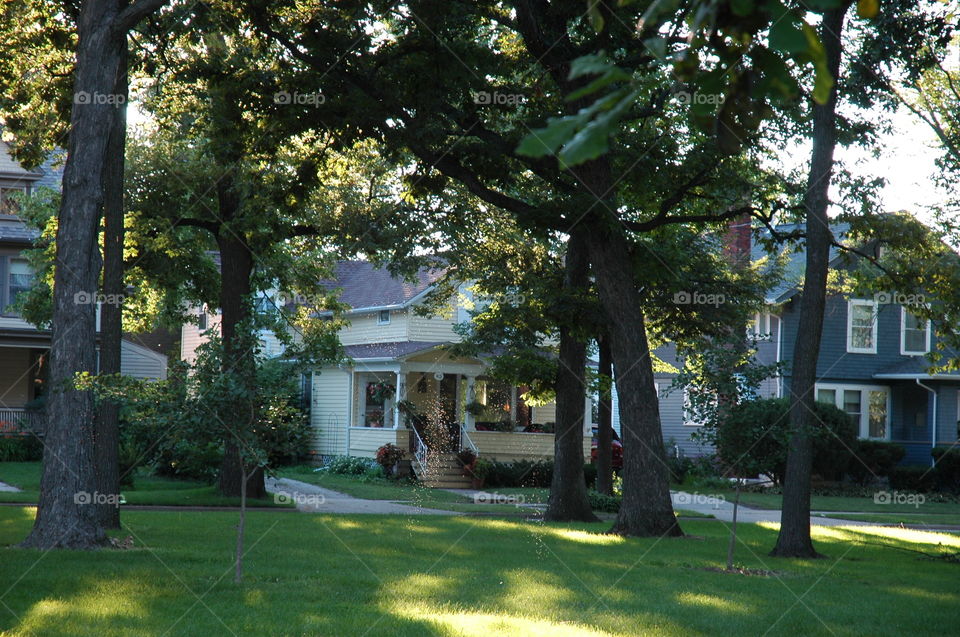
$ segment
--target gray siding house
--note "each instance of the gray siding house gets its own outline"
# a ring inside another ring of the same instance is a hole
[[[835,293],[827,298],[817,372],[816,399],[836,405],[851,415],[858,427],[860,438],[888,441],[901,445],[908,451],[903,464],[932,464],[932,447],[957,443],[960,420],[960,373],[934,373],[926,355],[937,345],[933,326],[910,313],[910,304],[919,299],[891,291],[863,299]],[[789,395],[791,362],[799,321],[805,255],[802,250],[791,255],[783,281],[766,295],[767,312],[757,316],[752,331],[761,337],[757,344],[757,361],[762,363],[783,362],[783,376],[766,380],[759,393],[765,398]],[[656,379],[661,393],[661,419],[665,442],[673,441],[687,456],[709,452],[690,437],[700,427],[684,416],[682,390],[663,392],[673,381],[673,375],[659,374]],[[830,268],[837,270],[851,267],[850,257],[834,249]],[[669,346],[656,351],[660,357],[678,367],[682,364]],[[765,253],[754,244],[752,257],[759,260]],[[838,224],[834,229],[836,236],[843,236],[847,228]]]

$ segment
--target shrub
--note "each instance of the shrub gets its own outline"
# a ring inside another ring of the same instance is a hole
[[[43,452],[43,444],[35,435],[9,435],[0,437],[0,462],[30,462],[42,460]]]
[[[889,476],[891,488],[900,491],[911,491],[923,493],[935,490],[937,486],[936,476],[930,467],[912,465],[895,467]]]
[[[889,478],[896,466],[905,455],[906,451],[902,446],[888,442],[869,440],[859,440],[854,447],[854,453],[847,465],[847,471],[851,478],[859,484],[867,484],[878,478]]]
[[[584,475],[586,484],[588,488],[594,488],[596,483],[597,475],[597,469],[596,465],[592,464],[584,464]]]
[[[735,405],[708,435],[716,446],[721,460],[731,471],[740,475],[767,474],[780,484],[784,476],[790,429],[790,400],[786,398],[747,401]],[[813,472],[824,476],[842,473],[850,457],[847,448],[853,448],[856,441],[856,429],[847,413],[831,405],[815,403],[815,419],[811,432],[814,455]]]
[[[370,459],[351,456],[334,456],[320,469],[332,474],[343,475],[363,475],[373,468],[380,469],[376,462]]]
[[[960,493],[960,448],[939,446],[933,449],[931,453],[935,461],[935,466],[933,472],[935,476],[936,486],[939,490],[952,493]]]
[[[405,454],[403,450],[391,443],[386,443],[377,450],[375,459],[377,464],[383,468],[385,475],[391,475],[393,467],[403,459]]]
[[[588,497],[592,508],[597,511],[616,513],[620,510],[621,497],[603,494],[591,489],[588,492]]]

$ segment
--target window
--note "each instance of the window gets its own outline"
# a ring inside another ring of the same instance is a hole
[[[691,392],[690,388],[684,388],[683,393],[683,426],[703,427],[707,422],[705,418],[708,415],[700,412],[700,410],[707,410],[717,405],[716,397],[710,398],[706,404],[695,405],[691,398]]]
[[[771,314],[767,313],[756,313],[752,323],[748,331],[748,335],[754,339],[759,340],[768,340],[772,337],[771,322]]]
[[[377,323],[380,325],[390,324],[391,320],[391,310],[381,310],[378,315]]]
[[[901,306],[901,354],[906,355],[917,355],[926,354],[930,349],[930,322],[909,312],[905,307]]]
[[[15,199],[16,195],[21,195],[27,191],[22,187],[0,187],[0,215],[17,215],[20,210],[19,204]]]
[[[33,281],[33,274],[26,260],[17,258],[11,258],[8,262],[7,267],[6,286],[7,292],[4,309],[5,312],[10,312],[9,307],[16,302],[17,298],[31,288]]]
[[[848,305],[848,318],[847,349],[848,353],[877,353],[877,314],[875,301],[866,300],[849,300]]]
[[[204,331],[204,330],[208,329],[208,316],[206,312],[200,312],[198,316],[198,327],[200,331]]]
[[[817,401],[835,405],[849,414],[857,428],[859,437],[864,438],[885,440],[889,438],[889,391],[886,387],[858,385],[822,385],[818,384],[816,388]]]

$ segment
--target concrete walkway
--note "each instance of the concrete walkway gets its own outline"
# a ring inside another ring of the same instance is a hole
[[[266,490],[274,495],[275,502],[293,502],[300,512],[321,513],[370,514],[405,514],[462,515],[456,512],[432,509],[385,500],[369,500],[357,498],[339,492],[291,479],[277,479],[267,477],[265,481]]]
[[[20,492],[21,490],[20,488],[1,482],[0,483],[0,492]]]
[[[710,495],[671,491],[671,495],[674,508],[710,515],[725,522],[731,522],[733,518],[733,502]],[[781,512],[777,510],[768,510],[745,507],[741,504],[738,508],[737,515],[738,522],[746,522],[750,523],[767,522],[780,523]],[[831,512],[822,512],[812,511],[811,516],[811,524],[822,526],[882,526],[872,522],[849,520],[828,517]]]

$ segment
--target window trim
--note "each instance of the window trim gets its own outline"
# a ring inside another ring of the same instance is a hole
[[[869,299],[848,299],[847,314],[847,338],[846,347],[847,353],[873,354],[877,354],[878,332],[878,307],[876,301]],[[869,348],[862,348],[854,347],[852,338],[853,330],[853,308],[858,305],[861,306],[869,306],[872,311],[872,325],[871,340],[872,346]]]
[[[861,395],[860,399],[861,411],[857,434],[859,439],[867,440],[890,441],[892,433],[892,392],[890,386],[879,385],[835,383],[815,383],[814,394],[815,400],[821,389],[835,390],[835,406],[843,411],[843,399],[844,391],[859,391]],[[886,395],[886,420],[884,424],[885,437],[869,437],[869,391],[883,391]]]
[[[391,310],[387,309],[385,310],[380,310],[377,315],[377,325],[387,325],[391,324],[392,318]],[[384,315],[386,315],[386,320],[384,320]]]
[[[925,328],[925,349],[921,351],[906,350],[906,319],[908,312],[907,308],[901,304],[900,339],[900,354],[906,356],[921,356],[929,353],[931,346],[931,321],[927,318]]]

